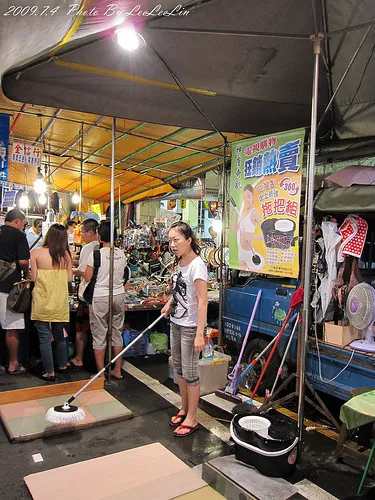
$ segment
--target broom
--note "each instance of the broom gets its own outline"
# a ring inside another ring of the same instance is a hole
[[[65,424],[80,421],[85,418],[85,413],[83,409],[71,404],[75,399],[99,377],[104,373],[106,369],[120,357],[137,342],[143,337],[145,333],[149,331],[164,317],[164,312],[151,324],[145,329],[119,353],[110,361],[91,379],[77,392],[66,401],[63,405],[59,405],[49,409],[46,413],[45,420],[50,423],[57,424]]]

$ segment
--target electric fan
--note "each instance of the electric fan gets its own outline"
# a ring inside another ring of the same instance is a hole
[[[375,352],[374,332],[375,310],[375,291],[373,287],[366,283],[359,283],[350,291],[347,302],[347,315],[351,325],[360,330],[367,330],[366,335],[364,340],[357,340],[351,343],[350,347],[355,350],[370,352]]]

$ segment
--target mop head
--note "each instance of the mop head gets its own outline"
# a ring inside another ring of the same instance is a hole
[[[215,391],[215,395],[220,398],[225,399],[231,402],[236,403],[240,403],[242,402],[242,398],[233,394],[232,394],[225,389],[224,390],[220,389],[218,389]]]
[[[45,416],[45,420],[50,423],[55,424],[67,424],[80,421],[85,418],[85,414],[84,410],[76,406],[65,403],[64,405],[55,406],[54,408],[50,408],[47,412]]]
[[[259,408],[253,404],[251,399],[249,399],[248,402],[242,402],[234,407],[232,410],[232,414],[235,415],[239,414],[240,415],[259,415],[262,413]]]

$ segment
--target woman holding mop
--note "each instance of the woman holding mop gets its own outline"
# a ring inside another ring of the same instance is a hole
[[[175,270],[172,277],[173,283],[173,289],[172,296],[161,312],[171,316],[171,329],[170,334],[173,365],[178,377],[182,406],[178,414],[171,419],[170,426],[175,428],[174,435],[178,437],[185,437],[198,430],[197,412],[200,390],[200,382],[198,372],[199,353],[203,350],[207,312],[207,268],[200,256],[200,249],[195,235],[190,226],[184,222],[175,222],[169,230],[169,245],[176,259]]]

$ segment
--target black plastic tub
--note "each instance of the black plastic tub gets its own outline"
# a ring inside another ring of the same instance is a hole
[[[263,474],[270,477],[279,477],[283,478],[291,476],[295,472],[298,447],[298,434],[297,429],[294,424],[290,425],[286,422],[266,416],[259,420],[258,416],[245,416],[236,415],[231,422],[230,430],[231,436],[235,444],[235,453],[236,459],[254,467]],[[261,420],[269,420],[269,428],[265,429]],[[262,425],[264,430],[251,430],[257,428],[257,418],[261,429]],[[249,425],[252,418],[255,425]]]

